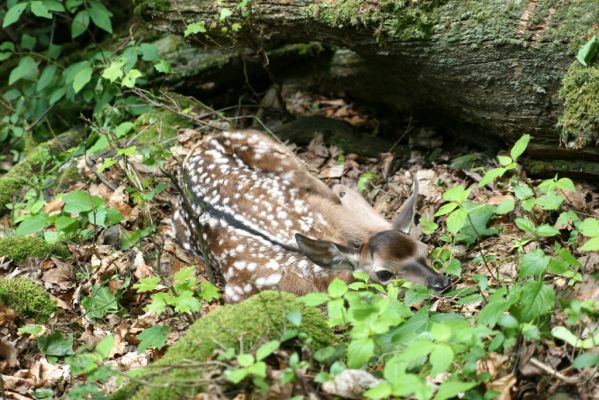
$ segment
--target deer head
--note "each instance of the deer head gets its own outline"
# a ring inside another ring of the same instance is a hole
[[[312,261],[321,267],[336,270],[348,270],[366,272],[374,282],[386,284],[396,277],[437,290],[446,289],[452,283],[448,277],[438,273],[428,265],[428,249],[426,245],[410,236],[414,222],[418,192],[418,182],[414,179],[414,189],[412,195],[403,205],[394,223],[391,225],[370,206],[359,193],[342,185],[337,185],[332,188],[340,199],[342,205],[353,217],[368,223],[368,228],[375,232],[364,241],[354,240],[347,245],[325,240],[315,240],[298,233],[295,238],[300,251]]]

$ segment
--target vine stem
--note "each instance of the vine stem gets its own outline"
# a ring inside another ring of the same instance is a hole
[[[477,243],[478,249],[480,253],[485,267],[491,276],[491,277],[495,278],[495,280],[499,282],[499,275],[497,271],[497,275],[494,275],[490,267],[487,262],[486,257],[483,251],[480,241],[481,236],[480,235],[472,221],[471,217],[468,212],[467,216],[468,220],[472,227],[477,237]]]

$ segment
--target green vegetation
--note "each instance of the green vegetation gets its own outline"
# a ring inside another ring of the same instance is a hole
[[[7,238],[0,238],[0,257],[5,256],[10,259],[16,261],[20,261],[30,257],[36,257],[41,258],[46,257],[52,254],[62,257],[68,257],[70,253],[67,247],[61,243],[51,244],[39,237],[9,237]]]
[[[14,278],[0,278],[0,302],[13,309],[24,317],[28,317],[44,323],[56,309],[56,305],[51,299],[47,291],[38,284],[30,279],[22,277],[16,277]]]

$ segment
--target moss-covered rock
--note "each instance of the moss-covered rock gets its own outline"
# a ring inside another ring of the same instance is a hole
[[[40,322],[45,322],[55,310],[56,306],[45,289],[35,282],[30,279],[22,277],[14,278],[0,278],[0,301],[23,316],[33,318]]]
[[[563,85],[559,93],[561,99],[564,105],[564,111],[559,120],[558,125],[561,129],[561,137],[563,142],[570,148],[579,149],[589,145],[595,145],[599,139],[599,66],[584,67],[576,61],[572,63],[563,80]]]
[[[63,243],[50,244],[40,237],[9,237],[0,239],[0,257],[5,256],[12,260],[19,261],[31,257],[46,257],[52,254],[62,257],[68,257],[70,253],[67,247]]]
[[[201,387],[192,384],[199,379],[202,366],[198,363],[207,359],[218,349],[233,347],[237,349],[242,341],[245,351],[254,348],[258,341],[265,336],[277,339],[285,328],[286,313],[297,308],[302,312],[302,322],[300,330],[313,338],[316,347],[327,345],[336,341],[330,329],[318,309],[306,306],[299,302],[294,295],[282,292],[264,291],[239,304],[225,305],[192,324],[185,336],[171,347],[163,358],[142,371],[141,375],[137,377],[151,384],[138,387],[131,384],[113,395],[113,399],[158,400],[192,398],[196,393],[201,392]]]

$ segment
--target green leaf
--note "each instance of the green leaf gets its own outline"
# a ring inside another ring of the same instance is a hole
[[[458,209],[450,214],[446,220],[447,228],[450,233],[454,235],[458,233],[458,232],[465,224],[468,216],[468,212],[464,209]]]
[[[438,390],[433,400],[444,400],[452,398],[463,392],[467,391],[477,384],[474,382],[470,382],[448,381],[450,382],[445,382],[440,385]]]
[[[247,368],[249,374],[263,378],[266,377],[267,367],[265,363],[260,361],[255,363]]]
[[[157,63],[153,65],[157,72],[158,72],[167,74],[171,72],[172,70],[171,64],[167,61],[163,59],[162,59]]]
[[[451,365],[453,361],[454,356],[454,352],[450,346],[446,344],[437,344],[433,350],[430,354],[429,360],[431,364],[432,368],[431,373],[430,371],[431,376],[435,376],[440,373],[448,370]]]
[[[31,217],[29,217],[22,221],[15,232],[17,236],[24,236],[32,234],[38,232],[43,229],[50,225],[49,215],[45,213],[41,213]]]
[[[599,237],[594,237],[586,242],[584,245],[579,248],[579,250],[584,251],[599,251]]]
[[[510,152],[511,158],[512,158],[514,162],[516,162],[520,156],[524,153],[527,147],[530,140],[530,135],[528,134],[524,134],[513,146]]]
[[[511,199],[507,199],[503,201],[496,207],[495,212],[496,214],[503,215],[507,214],[513,211],[515,207],[515,201]]]
[[[568,178],[561,178],[556,182],[555,187],[558,189],[570,191],[576,191],[576,188],[572,180]]]
[[[595,218],[587,218],[579,225],[578,229],[584,236],[589,237],[598,237],[599,235],[599,220]]]
[[[293,325],[295,326],[299,326],[301,325],[302,317],[301,311],[297,309],[290,311],[287,316],[287,320]]]
[[[374,399],[379,399],[386,398],[390,397],[391,393],[391,387],[388,382],[383,382],[369,389],[362,394],[367,398]]]
[[[36,79],[39,73],[38,66],[34,59],[30,56],[26,56],[21,58],[17,67],[11,70],[8,83],[12,85],[22,79],[32,81]]]
[[[114,344],[114,336],[112,335],[108,335],[102,339],[96,346],[95,348],[95,352],[101,356],[103,360],[104,359],[108,358],[113,348]]]
[[[454,202],[460,204],[466,200],[470,194],[471,189],[465,189],[462,185],[458,185],[447,190],[443,194],[443,199],[447,201]]]
[[[64,196],[63,199],[64,204],[63,211],[70,214],[86,212],[91,210],[103,203],[103,201],[97,196],[93,196],[86,192],[82,191],[74,191]]]
[[[50,11],[60,12],[64,12],[65,10],[64,6],[57,0],[43,0],[43,3],[46,8]]]
[[[599,50],[599,38],[595,35],[585,43],[585,44],[581,46],[577,53],[576,58],[583,66],[588,66],[594,58]]]
[[[220,12],[219,19],[221,22],[225,20],[230,17],[233,13],[233,11],[228,8],[221,8]]]
[[[595,329],[591,337],[584,339],[579,338],[575,335],[568,329],[562,326],[558,326],[553,328],[551,332],[554,337],[560,339],[564,341],[572,346],[577,348],[588,349],[596,347],[599,342],[599,328]]]
[[[498,158],[500,165],[506,167],[512,163],[513,161],[510,157],[506,156],[499,155]]]
[[[544,285],[540,282],[530,281],[524,285],[521,298],[519,302],[521,306],[521,321],[525,322],[529,322],[540,316],[552,312],[555,301],[555,293],[552,286]]]
[[[253,356],[250,354],[240,354],[237,356],[237,360],[240,366],[245,367],[252,365],[255,361]]]
[[[464,226],[460,229],[456,239],[457,242],[464,242],[469,245],[474,243],[479,239],[489,236],[495,235],[498,231],[494,228],[490,228],[487,226],[489,222],[496,214],[496,209],[494,206],[487,204],[473,204],[465,201],[464,206],[468,214]]]
[[[374,354],[374,343],[373,339],[369,338],[361,338],[352,340],[347,349],[348,368],[361,368],[367,364],[370,359]]]
[[[151,327],[146,329],[138,335],[140,342],[137,349],[138,352],[143,352],[149,348],[153,348],[160,349],[165,345],[170,329],[168,326],[155,325]]]
[[[536,235],[540,237],[550,237],[554,236],[559,235],[559,231],[553,227],[547,224],[542,224],[536,228]]]
[[[160,58],[158,49],[154,44],[146,43],[141,43],[140,47],[142,58],[145,61],[151,62],[155,62],[159,60]]]
[[[72,39],[77,37],[84,33],[87,29],[89,25],[90,20],[89,15],[87,10],[83,10],[78,12],[72,22],[71,27],[71,35]]]
[[[339,278],[336,278],[329,284],[328,289],[328,293],[331,298],[339,298],[343,296],[348,290],[347,284]]]
[[[517,198],[521,200],[525,200],[533,196],[534,194],[533,190],[527,185],[523,183],[518,183],[518,184],[514,186],[514,192]]]
[[[2,27],[5,28],[19,20],[23,12],[26,8],[28,4],[27,2],[21,2],[15,4],[9,8],[4,17]]]
[[[98,27],[109,33],[113,33],[111,21],[111,14],[101,3],[97,2],[91,2],[91,7],[87,10],[90,17],[93,23]]]
[[[118,311],[118,302],[116,298],[109,287],[105,286],[100,287],[97,285],[93,285],[92,292],[89,297],[82,299],[81,303],[86,311],[88,318],[92,319],[103,318],[106,314]]]
[[[199,300],[195,298],[193,292],[189,291],[183,291],[179,296],[175,297],[175,311],[182,313],[187,312],[197,312],[201,310],[201,304]]]
[[[102,71],[102,78],[106,79],[113,83],[117,80],[122,78],[124,75],[124,71],[123,69],[126,61],[122,58],[111,61],[110,65]]]
[[[502,167],[500,168],[494,168],[488,171],[487,172],[481,180],[478,185],[478,187],[482,187],[490,183],[496,179],[497,178],[503,175],[507,170],[506,168]]]
[[[54,90],[50,96],[49,100],[49,104],[54,104],[60,100],[66,93],[66,88],[61,86]]]
[[[549,264],[550,258],[549,256],[545,254],[543,250],[539,249],[534,249],[525,254],[520,255],[519,275],[524,277],[531,276],[537,276],[543,273],[547,268]]]
[[[65,339],[61,333],[56,332],[52,334],[39,337],[37,341],[38,345],[38,349],[47,356],[52,356],[59,357],[74,354],[73,350],[73,346],[74,340],[72,335],[70,335]]]
[[[229,369],[225,370],[224,374],[226,379],[235,384],[237,384],[247,377],[248,373],[247,369],[245,368],[239,368],[241,369],[237,369],[231,370]]]
[[[208,281],[201,281],[200,284],[200,298],[205,301],[210,302],[221,298],[218,287]]]
[[[441,341],[445,342],[448,341],[451,337],[451,329],[448,325],[440,323],[434,323],[431,328],[431,334],[433,338],[437,341]]]
[[[158,285],[160,282],[160,278],[158,277],[144,277],[146,278],[141,278],[137,283],[132,286],[139,293],[143,293],[155,290]]]
[[[421,218],[419,222],[422,227],[423,231],[424,234],[429,235],[433,233],[437,230],[438,226],[439,225],[432,220],[427,218]]]
[[[93,70],[91,66],[88,66],[78,71],[76,75],[74,76],[73,85],[74,92],[77,93],[91,80]]]
[[[546,194],[537,199],[534,203],[540,206],[545,210],[555,210],[559,209],[560,205],[563,203],[564,199],[561,195],[558,195],[553,189]]]
[[[372,172],[367,172],[363,174],[362,174],[359,179],[357,183],[357,187],[359,191],[363,191],[367,190],[368,186],[368,183],[373,180],[376,176],[376,174]]]
[[[515,221],[514,221],[518,228],[528,233],[535,233],[536,229],[534,222],[527,218],[516,218]]]
[[[330,300],[329,296],[328,296],[324,293],[316,292],[312,292],[298,298],[299,300],[308,306],[318,306]]]
[[[269,356],[280,347],[280,342],[277,340],[273,340],[268,342],[267,342],[260,346],[257,351],[256,354],[256,359],[257,361],[261,361],[268,357]]]
[[[187,37],[194,34],[201,33],[205,33],[207,32],[204,21],[198,21],[187,26],[184,32],[184,36]]]
[[[591,367],[599,365],[599,355],[592,353],[589,352],[578,355],[573,361],[572,366],[577,369],[582,369],[587,367]]]
[[[68,216],[59,216],[54,222],[54,224],[55,228],[59,231],[68,231],[77,227],[79,223],[79,220]]]
[[[57,68],[56,64],[48,64],[44,69],[37,83],[36,88],[37,91],[42,91],[51,84],[54,79],[56,75]]]
[[[444,215],[449,213],[458,207],[458,203],[454,202],[450,202],[450,203],[445,204],[433,215],[436,217]]]
[[[21,37],[21,46],[24,50],[28,50],[33,51],[34,48],[37,42],[37,38],[24,33]]]
[[[137,79],[142,76],[142,74],[139,70],[135,69],[131,69],[125,76],[121,82],[121,86],[124,86],[129,88],[133,88]]]
[[[32,1],[31,4],[31,11],[35,16],[50,19],[52,19],[52,14],[50,13],[48,9],[42,1]]]
[[[44,329],[42,325],[40,325],[28,324],[18,329],[18,334],[25,334],[36,335],[40,334],[43,330]]]
[[[477,318],[478,322],[490,327],[494,327],[504,312],[508,310],[511,305],[504,297],[508,290],[504,288],[499,288],[495,293],[489,297],[487,305],[480,311]]]

